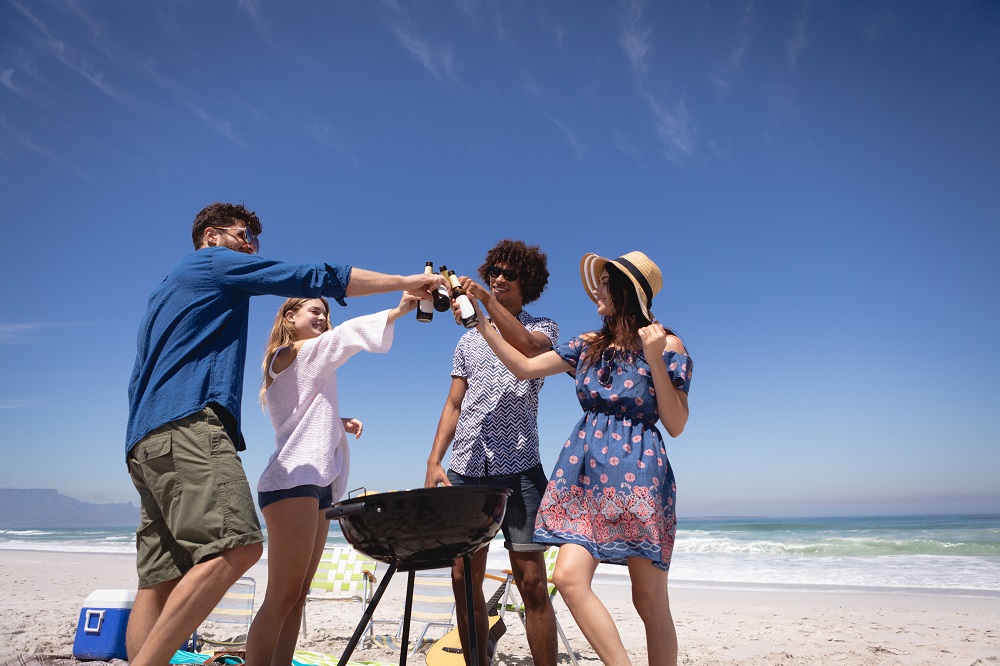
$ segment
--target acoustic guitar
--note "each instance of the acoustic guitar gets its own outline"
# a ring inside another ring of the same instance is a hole
[[[431,646],[426,656],[426,666],[465,666],[465,662],[458,628],[457,626]],[[480,666],[488,666],[492,663],[498,641],[506,633],[506,627],[499,613],[499,603],[507,586],[507,579],[487,574],[487,577],[503,581],[491,598],[486,603],[489,628],[488,634],[487,653],[488,663]]]

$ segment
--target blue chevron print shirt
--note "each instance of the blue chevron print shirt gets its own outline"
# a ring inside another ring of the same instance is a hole
[[[542,378],[520,381],[501,363],[478,331],[473,329],[464,334],[457,345],[453,358],[452,376],[467,379],[468,388],[463,400],[452,448],[450,469],[465,476],[479,476],[513,474],[540,464],[537,420],[538,396],[544,382]],[[542,331],[554,345],[558,340],[558,327],[552,319],[533,316],[522,310],[517,318],[529,332]]]

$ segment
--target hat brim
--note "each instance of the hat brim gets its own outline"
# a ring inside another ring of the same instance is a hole
[[[589,252],[583,256],[580,263],[580,269],[581,277],[585,291],[592,301],[597,304],[595,292],[600,285],[601,276],[609,262],[620,270],[632,283],[638,299],[641,309],[647,320],[651,322],[657,321],[649,309],[645,293],[643,289],[639,283],[627,268],[615,260],[611,260]]]

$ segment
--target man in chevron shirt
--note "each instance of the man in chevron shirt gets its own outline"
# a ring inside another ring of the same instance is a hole
[[[498,359],[479,332],[473,328],[463,335],[454,351],[451,387],[438,424],[427,466],[425,486],[450,485],[488,485],[512,489],[502,527],[512,571],[525,606],[528,643],[536,666],[553,666],[556,662],[556,623],[549,595],[544,557],[545,546],[533,543],[535,516],[548,481],[540,461],[537,419],[538,397],[544,379],[517,380]],[[489,289],[463,275],[461,285],[482,304],[489,319],[505,340],[527,356],[535,356],[549,350],[558,341],[558,327],[551,319],[529,315],[522,307],[538,299],[548,282],[547,257],[537,247],[509,239],[501,241],[489,251],[478,273]],[[488,628],[483,589],[488,547],[477,551],[472,558],[474,601],[478,636],[486,636]],[[464,569],[462,560],[456,560],[452,573],[458,623],[466,660],[469,664]],[[488,664],[486,641],[480,641],[479,664]],[[446,474],[441,462],[450,444],[452,449],[450,468]]]

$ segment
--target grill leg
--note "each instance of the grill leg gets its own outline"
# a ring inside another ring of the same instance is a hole
[[[470,649],[469,662],[470,666],[479,666],[478,657],[478,644],[477,627],[473,597],[472,569],[471,568],[471,555],[464,555],[463,559],[465,578],[469,644]]]
[[[406,666],[408,652],[409,634],[415,576],[415,571],[411,570],[408,575],[407,587],[404,611],[404,621],[401,641],[399,666]]]
[[[376,608],[397,568],[396,564],[390,564],[387,571],[364,613],[337,666],[345,666],[352,655],[365,630],[372,618]]]

